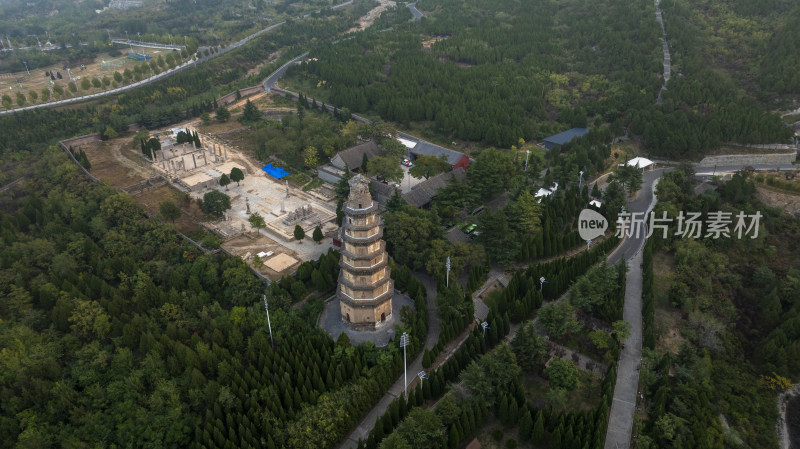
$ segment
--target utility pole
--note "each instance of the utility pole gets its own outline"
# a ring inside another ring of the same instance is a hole
[[[400,345],[403,349],[404,357],[404,393],[405,397],[408,397],[407,392],[407,377],[406,354],[406,348],[409,343],[409,336],[405,331],[401,336],[400,341]]]
[[[271,344],[274,348],[274,342],[272,333],[271,328],[271,324],[269,316],[267,299],[266,295],[267,294],[263,295],[264,302],[267,315],[269,334],[270,334]]]
[[[449,287],[449,272],[451,268],[450,256],[447,256],[446,263],[446,286]]]

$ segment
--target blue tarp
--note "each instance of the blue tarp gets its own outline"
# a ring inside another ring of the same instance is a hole
[[[276,166],[272,166],[272,164],[267,164],[261,169],[278,180],[290,174],[287,171],[281,168]]]

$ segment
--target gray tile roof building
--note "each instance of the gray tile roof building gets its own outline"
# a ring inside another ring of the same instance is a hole
[[[466,178],[466,173],[463,169],[459,168],[452,171],[438,174],[416,185],[408,192],[402,195],[406,203],[419,207],[423,207],[430,203],[437,193],[439,189],[446,187],[449,181],[454,178],[463,182]]]
[[[378,156],[382,156],[386,153],[373,141],[368,141],[341,151],[331,159],[331,165],[332,165],[340,170],[345,170],[346,167],[352,171],[360,167],[365,153],[368,159]]]

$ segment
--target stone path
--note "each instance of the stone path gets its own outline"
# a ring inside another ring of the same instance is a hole
[[[662,94],[666,87],[671,75],[671,58],[663,18],[663,12],[660,10],[659,5],[660,0],[655,0],[656,18],[662,29],[662,50],[664,55],[663,64],[663,77],[664,81],[656,101],[658,105],[662,103]]]

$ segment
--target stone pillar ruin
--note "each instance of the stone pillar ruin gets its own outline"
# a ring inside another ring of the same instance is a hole
[[[195,153],[192,153],[193,163],[193,168],[197,168],[197,163],[195,155]]]

